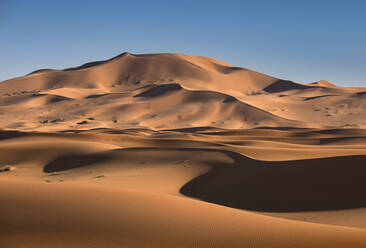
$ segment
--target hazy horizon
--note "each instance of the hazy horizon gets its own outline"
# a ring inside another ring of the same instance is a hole
[[[24,75],[36,70],[45,68],[60,69],[77,66],[91,61],[108,59],[126,51],[135,54],[152,53],[179,53],[216,58],[234,65],[247,68],[276,77],[302,83],[308,83],[320,80],[327,80],[341,86],[366,86],[366,62],[364,58],[366,54],[366,33],[364,29],[366,18],[363,14],[366,4],[359,1],[350,1],[346,3],[339,1],[309,1],[302,3],[287,1],[272,2],[266,1],[204,1],[196,2],[192,1],[176,2],[163,1],[145,2],[141,1],[129,2],[111,1],[106,4],[91,0],[87,5],[70,1],[55,2],[39,1],[4,1],[0,2],[0,31],[4,35],[0,41],[0,81]]]

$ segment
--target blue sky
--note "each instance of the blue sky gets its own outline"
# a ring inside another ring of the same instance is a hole
[[[235,65],[248,68],[284,79],[307,83],[323,79],[345,86],[366,86],[366,0],[331,1],[325,0],[311,1],[284,0],[222,1],[183,1],[142,0],[126,1],[40,1],[0,0],[0,81],[22,75],[41,68],[64,68],[78,65],[90,61],[107,59],[126,51],[133,53],[147,53],[170,52],[213,57]]]

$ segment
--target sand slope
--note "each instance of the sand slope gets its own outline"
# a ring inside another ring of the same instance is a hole
[[[49,130],[82,129],[99,128],[126,128],[140,126],[146,128],[160,129],[205,126],[225,128],[248,128],[265,126],[330,127],[364,127],[365,123],[365,98],[363,94],[366,89],[338,87],[328,82],[322,81],[311,84],[300,84],[272,77],[243,68],[239,68],[214,59],[177,54],[154,54],[138,55],[124,53],[110,60],[88,63],[78,67],[61,70],[39,70],[26,76],[0,82],[0,115],[1,128],[45,131]]]
[[[121,190],[99,187],[87,187],[69,184],[65,185],[47,185],[43,183],[29,183],[5,180],[0,182],[1,186],[10,189],[1,192],[0,198],[6,200],[0,209],[2,219],[1,232],[1,238],[6,247],[159,247],[300,247],[343,247],[347,246],[362,247],[366,245],[365,230],[314,224],[300,223],[278,219],[211,205],[187,199],[125,190]]]
[[[326,81],[305,84],[279,79],[244,68],[239,68],[214,59],[180,54],[148,54],[140,55],[125,53],[108,60],[87,63],[81,66],[62,70],[49,69],[36,71],[25,76],[0,82],[0,247],[25,247],[366,247],[365,163],[366,159],[366,88],[352,88],[340,87]]]

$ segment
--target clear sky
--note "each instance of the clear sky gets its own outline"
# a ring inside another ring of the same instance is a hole
[[[170,52],[213,57],[235,65],[248,68],[277,77],[305,83],[325,79],[340,85],[351,86],[366,86],[366,0],[301,0],[277,0],[227,1],[173,0],[167,1],[157,0],[99,1],[54,0],[41,1],[35,0],[0,0],[0,81],[22,75],[41,68],[54,68],[59,69],[78,65],[90,61],[107,59],[126,51],[133,53],[147,53]]]

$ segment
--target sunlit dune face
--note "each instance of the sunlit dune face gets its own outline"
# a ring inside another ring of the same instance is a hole
[[[279,79],[213,59],[179,54],[137,54],[125,53],[109,60],[92,62],[77,67],[61,70],[38,70],[25,76],[0,82],[0,243],[6,247],[247,247],[366,247],[365,159],[366,155],[366,89],[339,87],[327,81],[305,84]]]

